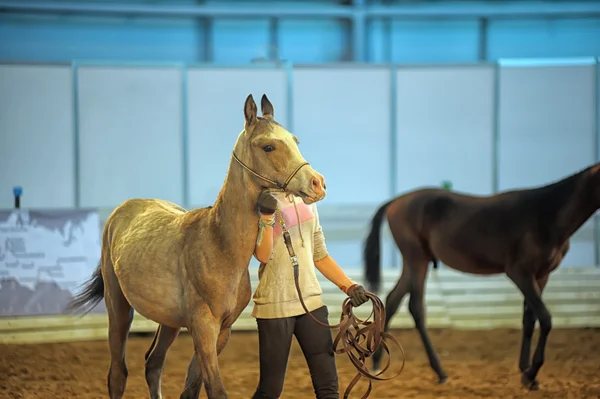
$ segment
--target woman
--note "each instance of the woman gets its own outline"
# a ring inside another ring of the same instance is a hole
[[[301,347],[309,368],[315,393],[318,399],[339,399],[338,378],[330,330],[319,325],[306,314],[299,300],[294,281],[293,270],[283,238],[281,225],[277,217],[283,217],[299,262],[299,282],[304,301],[309,311],[321,322],[328,323],[328,310],[321,297],[322,291],[315,273],[315,267],[329,280],[335,284],[351,298],[353,306],[359,306],[367,301],[364,288],[348,278],[332,257],[328,255],[316,205],[305,205],[301,199],[290,194],[262,191],[257,201],[259,216],[259,232],[254,255],[261,263],[259,270],[259,283],[253,296],[254,306],[252,315],[257,319],[259,335],[260,377],[258,387],[252,399],[279,399],[283,389],[287,365],[293,334]],[[278,207],[280,212],[274,213]]]

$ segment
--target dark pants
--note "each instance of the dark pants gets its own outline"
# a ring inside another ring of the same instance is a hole
[[[319,399],[339,399],[337,370],[334,356],[331,330],[317,324],[310,316],[304,314],[296,317],[273,319],[257,319],[259,335],[260,375],[259,386],[251,399],[278,399],[282,393],[290,349],[293,335],[295,335],[307,362],[316,396]],[[328,323],[328,308],[324,306],[311,312],[321,322]]]

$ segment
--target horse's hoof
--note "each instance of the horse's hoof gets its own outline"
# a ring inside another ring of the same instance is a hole
[[[443,375],[445,376],[440,376],[438,382],[441,386],[441,384],[446,384],[448,381],[448,376]]]
[[[522,383],[528,390],[533,391],[537,391],[539,388],[539,384],[537,380],[531,380],[527,374],[528,373],[523,373],[522,376],[521,381]]]

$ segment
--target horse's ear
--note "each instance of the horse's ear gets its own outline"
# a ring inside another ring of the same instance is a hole
[[[267,97],[264,93],[261,99],[261,108],[262,116],[266,118],[271,118],[271,120],[274,116],[274,108],[273,106]]]
[[[255,123],[257,118],[257,106],[253,98],[252,94],[249,94],[247,98],[246,99],[244,106],[244,114],[246,123],[246,127]]]

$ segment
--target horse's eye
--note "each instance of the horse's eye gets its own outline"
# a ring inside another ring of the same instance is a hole
[[[263,150],[266,152],[270,152],[275,150],[275,148],[274,147],[270,145],[267,145],[263,147]]]

